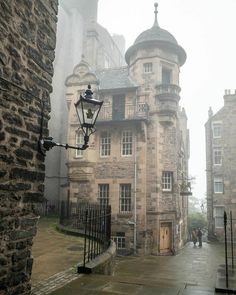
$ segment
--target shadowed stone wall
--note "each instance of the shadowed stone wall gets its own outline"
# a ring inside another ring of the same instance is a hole
[[[49,95],[52,91],[53,62],[56,39],[57,5],[57,0],[0,0],[0,294],[30,294],[30,279],[33,260],[31,253],[32,240],[36,233],[38,217],[36,208],[38,203],[42,202],[44,190],[44,157],[38,153],[38,141],[40,130],[40,120],[43,100],[46,106],[45,110],[46,118],[44,122],[44,135],[48,134],[47,127],[48,113],[50,109]]]

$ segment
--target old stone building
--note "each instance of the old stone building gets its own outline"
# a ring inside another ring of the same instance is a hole
[[[124,57],[123,57],[125,42],[123,36],[111,36],[105,28],[98,24],[97,19],[98,0],[60,0],[59,4],[57,34],[57,38],[54,64],[53,91],[51,95],[51,106],[52,110],[49,125],[50,135],[53,136],[55,141],[60,142],[66,142],[67,138],[67,131],[68,113],[65,98],[66,88],[65,83],[66,77],[72,73],[74,67],[80,62],[82,54],[93,68],[97,68],[118,67],[124,64]],[[46,161],[45,196],[51,205],[57,206],[58,200],[63,199],[64,186],[67,182],[67,152],[63,149],[55,149],[47,153]]]
[[[69,184],[68,191],[71,202],[96,201],[102,204],[112,204],[112,235],[117,244],[118,252],[125,254],[137,252],[148,254],[173,253],[183,246],[187,238],[187,188],[189,149],[189,136],[185,111],[179,106],[180,94],[179,77],[180,67],[184,64],[186,57],[185,51],[177,42],[173,35],[158,25],[156,8],[154,25],[139,35],[132,46],[127,50],[125,56],[127,65],[123,67],[104,69],[96,69],[84,59],[74,68],[73,72],[66,80],[66,98],[69,111],[68,144],[83,144],[83,136],[78,129],[77,115],[73,106],[78,99],[78,95],[83,93],[90,83],[95,96],[104,102],[96,126],[97,131],[90,138],[88,151],[78,151],[70,150],[68,163],[69,175]]]
[[[36,225],[39,218],[34,205],[43,201],[45,169],[44,158],[38,151],[38,142],[41,126],[42,102],[45,102],[44,134],[47,134],[47,122],[50,109],[49,96],[52,90],[53,63],[56,40],[57,0],[13,0],[9,1],[1,0],[0,5],[0,138],[0,294],[30,294],[30,279],[33,260],[31,253],[32,240],[36,233]]]
[[[217,237],[218,239],[222,239],[223,235],[223,219],[224,209],[228,214],[231,210],[235,219],[236,213],[236,165],[235,161],[236,157],[236,91],[232,94],[230,90],[226,90],[224,97],[224,106],[217,112],[213,115],[211,108],[209,111],[209,117],[207,123],[205,124],[206,138],[206,168],[207,190],[207,212],[208,224],[209,238]]]

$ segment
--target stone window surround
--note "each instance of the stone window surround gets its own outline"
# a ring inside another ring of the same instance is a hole
[[[119,212],[120,214],[125,213],[123,214],[130,213],[131,213],[132,208],[131,207],[131,197],[132,199],[131,184],[129,183],[121,183],[119,186]]]
[[[80,146],[84,144],[84,136],[82,132],[83,131],[77,131],[76,133],[75,140],[76,146]],[[82,158],[83,156],[83,150],[75,150],[75,158]]]
[[[105,183],[101,183],[103,184],[98,184],[98,201],[100,204],[101,205],[109,205],[109,193],[110,187],[109,189],[109,184]]]
[[[223,165],[222,164],[222,160],[223,152],[221,147],[214,147],[213,150],[213,161],[214,165],[219,166]]]
[[[118,250],[122,250],[126,248],[125,245],[125,232],[117,232],[115,236],[112,236],[112,239],[116,244]]]
[[[221,176],[214,176],[213,183],[214,189],[214,193],[217,194],[223,194],[224,190],[224,188],[223,177]]]
[[[221,138],[222,136],[222,121],[213,121],[212,124],[212,134],[213,138]]]
[[[121,155],[124,156],[130,156],[132,155],[133,143],[133,134],[131,130],[123,130],[121,140]]]
[[[111,135],[110,131],[102,131],[100,134],[100,157],[109,157],[111,154]]]
[[[214,206],[214,214],[215,224],[215,228],[223,228],[224,223],[223,222],[224,206]]]
[[[144,74],[148,74],[153,72],[153,64],[150,62],[145,63],[143,64],[143,68]]]
[[[162,191],[165,192],[172,192],[173,188],[173,171],[162,171]]]

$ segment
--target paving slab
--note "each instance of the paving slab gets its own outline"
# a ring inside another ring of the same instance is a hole
[[[163,295],[210,295],[214,294],[216,271],[219,265],[223,263],[224,259],[223,244],[210,244],[204,243],[202,248],[194,248],[190,242],[184,249],[174,256],[147,256],[137,257],[133,256],[123,257],[116,257],[115,272],[114,276],[93,275],[86,275],[64,287],[53,292],[51,295],[63,295],[68,294],[72,295],[83,294],[97,295],[101,294],[105,295],[110,294],[150,295],[154,294]]]

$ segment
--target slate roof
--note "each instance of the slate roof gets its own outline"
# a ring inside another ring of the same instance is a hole
[[[95,72],[100,82],[99,86],[100,90],[123,89],[128,88],[137,88],[138,84],[129,77],[128,72],[128,68],[126,67],[121,67],[119,68],[114,68],[98,70]]]
[[[155,24],[152,28],[145,31],[140,34],[136,39],[134,43],[135,44],[136,44],[149,41],[164,41],[172,43],[177,45],[177,42],[173,35],[166,30],[163,29],[156,25]]]

